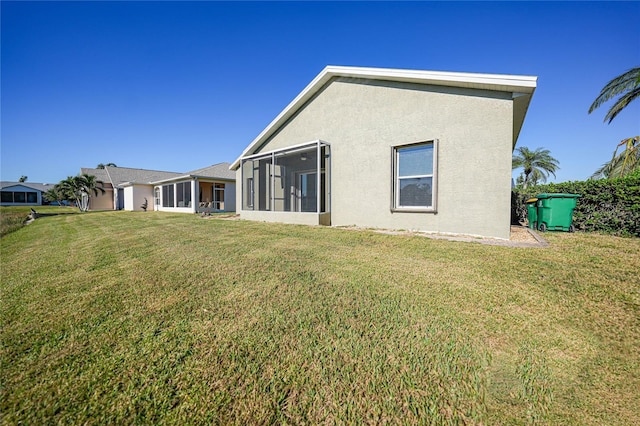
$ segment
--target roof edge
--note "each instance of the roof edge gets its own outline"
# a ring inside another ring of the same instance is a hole
[[[347,77],[373,79],[457,87],[464,87],[523,93],[532,96],[537,84],[537,76],[497,74],[469,73],[402,69],[338,66],[328,65],[319,73],[243,151],[239,157],[230,165],[229,170],[237,170],[241,159],[269,137],[283,124],[308,100],[316,93],[331,79],[335,77]]]
[[[215,180],[233,182],[236,180],[234,178],[216,177],[209,176],[203,175],[194,175],[190,174],[188,175],[184,175],[151,182],[148,183],[151,185],[155,185],[181,180],[201,179],[210,180]]]

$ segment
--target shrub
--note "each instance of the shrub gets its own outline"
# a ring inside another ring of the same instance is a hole
[[[640,236],[640,173],[634,173],[623,178],[600,180],[574,181],[541,185],[524,189],[520,188],[515,188],[512,193],[512,222],[523,222],[527,216],[526,200],[532,198],[541,193],[568,193],[581,194],[574,212],[573,222],[577,230],[589,232],[599,232],[623,236]]]

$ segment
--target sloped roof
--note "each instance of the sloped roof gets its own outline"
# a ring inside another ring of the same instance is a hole
[[[105,169],[82,168],[81,168],[81,174],[87,174],[91,176],[91,175],[96,177],[96,180],[101,181],[105,183],[111,183],[111,182],[107,173]]]
[[[128,184],[152,184],[174,180],[182,178],[192,178],[196,177],[229,180],[235,180],[235,173],[229,169],[230,163],[223,162],[189,172],[185,173],[171,172],[121,167],[114,167],[108,166],[103,169],[81,168],[81,173],[95,176],[97,180],[112,184],[115,187]]]
[[[531,76],[446,72],[417,70],[332,66],[327,66],[311,82],[250,144],[234,162],[230,168],[234,170],[238,168],[241,158],[252,153],[259,147],[293,116],[300,108],[333,79],[339,77],[356,78],[446,86],[498,91],[512,93],[514,102],[513,139],[514,148],[525,117],[531,98],[536,87],[537,77]]]
[[[207,167],[188,172],[187,174],[193,176],[206,177],[235,180],[235,173],[230,170],[230,163],[226,162],[215,164]]]
[[[81,173],[95,176],[97,180],[100,180],[106,183],[110,183],[115,187],[119,186],[126,183],[149,184],[155,181],[181,176],[181,173],[140,169],[134,168],[107,166],[103,169],[81,168]]]
[[[183,179],[201,178],[205,178],[225,180],[231,180],[235,181],[235,172],[231,171],[229,163],[223,162],[225,163],[220,163],[186,173],[164,179],[159,180],[152,182],[155,184]]]
[[[0,189],[7,189],[16,186],[21,186],[25,187],[39,191],[45,192],[54,187],[54,184],[41,183],[23,182],[2,181],[0,184]]]

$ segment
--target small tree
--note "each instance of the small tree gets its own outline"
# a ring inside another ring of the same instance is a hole
[[[524,188],[546,181],[550,173],[555,177],[555,173],[559,168],[558,161],[550,155],[550,151],[542,148],[538,148],[532,151],[526,147],[519,147],[513,156],[512,161],[512,169],[523,168],[523,174],[516,180]]]
[[[73,200],[80,211],[84,212],[88,211],[89,202],[92,193],[97,196],[98,192],[105,193],[105,190],[102,188],[103,182],[97,180],[95,176],[86,174],[81,174],[83,175],[70,176],[58,184],[61,192],[66,200]]]
[[[60,191],[59,185],[54,185],[54,187],[49,189],[43,194],[43,198],[49,203],[58,202],[61,206],[63,201],[65,200],[64,194]]]

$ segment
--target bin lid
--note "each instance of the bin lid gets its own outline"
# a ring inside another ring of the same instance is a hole
[[[537,198],[531,198],[525,201],[527,202],[524,203],[532,203],[537,201],[539,199]]]
[[[559,198],[578,198],[582,196],[580,194],[560,193],[543,193],[535,195],[538,199]]]

